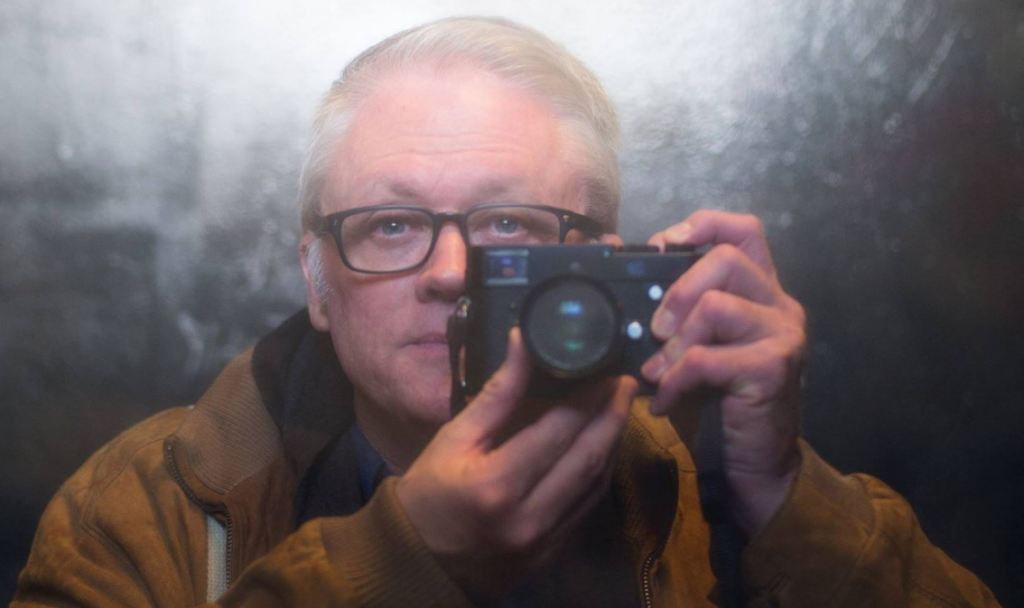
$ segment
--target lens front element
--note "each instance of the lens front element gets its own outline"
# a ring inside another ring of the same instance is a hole
[[[565,276],[554,278],[535,287],[524,302],[520,323],[526,345],[535,363],[551,375],[561,378],[580,378],[597,372],[619,356],[621,345],[621,310],[613,294],[599,282],[584,277]]]

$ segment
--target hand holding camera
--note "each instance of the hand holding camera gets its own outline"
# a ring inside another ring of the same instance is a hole
[[[556,558],[569,537],[606,493],[610,482],[614,450],[624,428],[638,384],[630,377],[603,378],[533,410],[538,414],[509,437],[506,429],[531,404],[526,392],[532,369],[518,328],[509,333],[506,359],[466,408],[441,429],[397,484],[396,491],[409,518],[446,573],[476,600],[496,599]]]
[[[536,326],[533,349],[550,357],[542,387],[556,395],[533,421],[510,436],[502,436],[509,421],[521,410],[538,373],[519,328],[505,319],[502,331],[489,330],[471,353],[491,353],[497,341],[508,343],[503,363],[481,386],[468,406],[444,426],[400,480],[396,490],[408,516],[448,573],[471,593],[495,597],[555,557],[565,538],[576,529],[607,489],[614,450],[639,387],[629,374],[639,375],[654,394],[652,413],[662,415],[696,406],[689,402],[698,388],[713,387],[723,391],[726,468],[735,503],[734,517],[749,537],[759,530],[781,506],[798,468],[799,372],[805,342],[803,310],[779,285],[760,223],[754,217],[704,210],[649,240],[659,251],[611,251],[606,259],[656,261],[675,265],[656,299],[643,281],[605,280],[603,289],[587,279],[512,301],[555,312],[558,323]],[[579,344],[573,341],[593,330],[588,326],[628,328],[632,317],[651,319],[642,340],[604,335],[598,342]],[[478,383],[493,362],[492,355],[467,354],[466,373]],[[589,309],[622,288],[625,301],[618,317]],[[496,273],[521,282],[519,261],[496,260]],[[683,250],[664,252],[665,246],[712,247],[702,257]],[[574,368],[585,373],[574,378],[557,370]],[[650,265],[636,276],[655,277]],[[533,262],[527,268],[542,270],[548,262]],[[493,284],[486,291],[507,293]],[[582,327],[567,326],[584,319]]]
[[[762,527],[782,503],[798,467],[799,381],[805,344],[803,309],[780,286],[760,221],[754,217],[715,211],[698,211],[687,220],[653,236],[647,246],[613,247],[609,245],[488,247],[472,248],[467,268],[466,291],[469,302],[466,337],[465,377],[467,393],[475,394],[502,362],[508,328],[519,326],[535,373],[526,394],[556,397],[602,377],[627,374],[639,379],[639,394],[653,394],[651,413],[695,420],[699,398],[708,388],[722,392],[725,428],[724,467],[737,503],[736,523],[750,536]],[[709,248],[705,256],[696,254],[696,247]],[[696,423],[681,425],[692,430]]]
[[[701,388],[711,387],[721,391],[725,433],[724,464],[735,506],[733,516],[749,538],[762,528],[782,505],[799,468],[800,379],[806,342],[804,312],[800,304],[783,290],[778,280],[760,220],[753,216],[706,210],[694,213],[687,220],[653,236],[648,243],[662,248],[669,245],[711,246],[710,250],[669,288],[652,320],[652,333],[664,343],[658,353],[645,363],[641,371],[646,379],[659,385],[650,411],[658,416],[693,407],[692,396]]]

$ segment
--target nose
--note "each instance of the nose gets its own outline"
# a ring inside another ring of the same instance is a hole
[[[416,287],[417,298],[423,302],[438,300],[454,302],[464,293],[466,264],[466,244],[457,226],[449,224],[443,227],[438,235],[436,244],[417,280]]]

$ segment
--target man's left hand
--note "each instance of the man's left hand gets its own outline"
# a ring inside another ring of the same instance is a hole
[[[652,320],[652,333],[664,343],[660,351],[644,364],[643,375],[659,387],[650,407],[654,415],[666,415],[676,408],[689,407],[697,390],[710,387],[722,392],[725,468],[732,494],[734,518],[749,538],[765,525],[784,502],[799,467],[800,376],[806,343],[804,310],[796,300],[784,292],[778,280],[760,220],[753,216],[704,210],[650,238],[649,243],[663,249],[666,244],[708,245],[712,248],[669,288]]]

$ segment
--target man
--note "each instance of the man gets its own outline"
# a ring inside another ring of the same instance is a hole
[[[525,394],[531,370],[518,330],[511,331],[506,362],[457,417],[449,416],[450,375],[444,324],[463,290],[467,245],[513,242],[620,242],[614,233],[618,191],[614,115],[596,79],[565,51],[534,31],[500,20],[456,18],[401,33],[357,57],[328,93],[318,114],[300,189],[304,232],[300,246],[309,307],[232,362],[195,407],[168,411],[128,431],[96,454],[63,488],[45,513],[15,600],[16,606],[356,605],[712,605],[717,585],[708,561],[708,530],[700,512],[691,458],[666,414],[688,429],[697,390],[712,386],[724,394],[725,462],[733,518],[748,541],[743,557],[750,606],[995,606],[986,587],[927,542],[907,505],[881,482],[862,476],[841,478],[799,440],[799,365],[805,345],[803,310],[779,285],[760,225],[754,218],[704,210],[652,237],[650,244],[711,245],[711,250],[667,291],[650,329],[665,345],[642,369],[659,390],[650,402],[634,399],[638,385],[632,377],[598,379],[563,399],[539,401]]]

